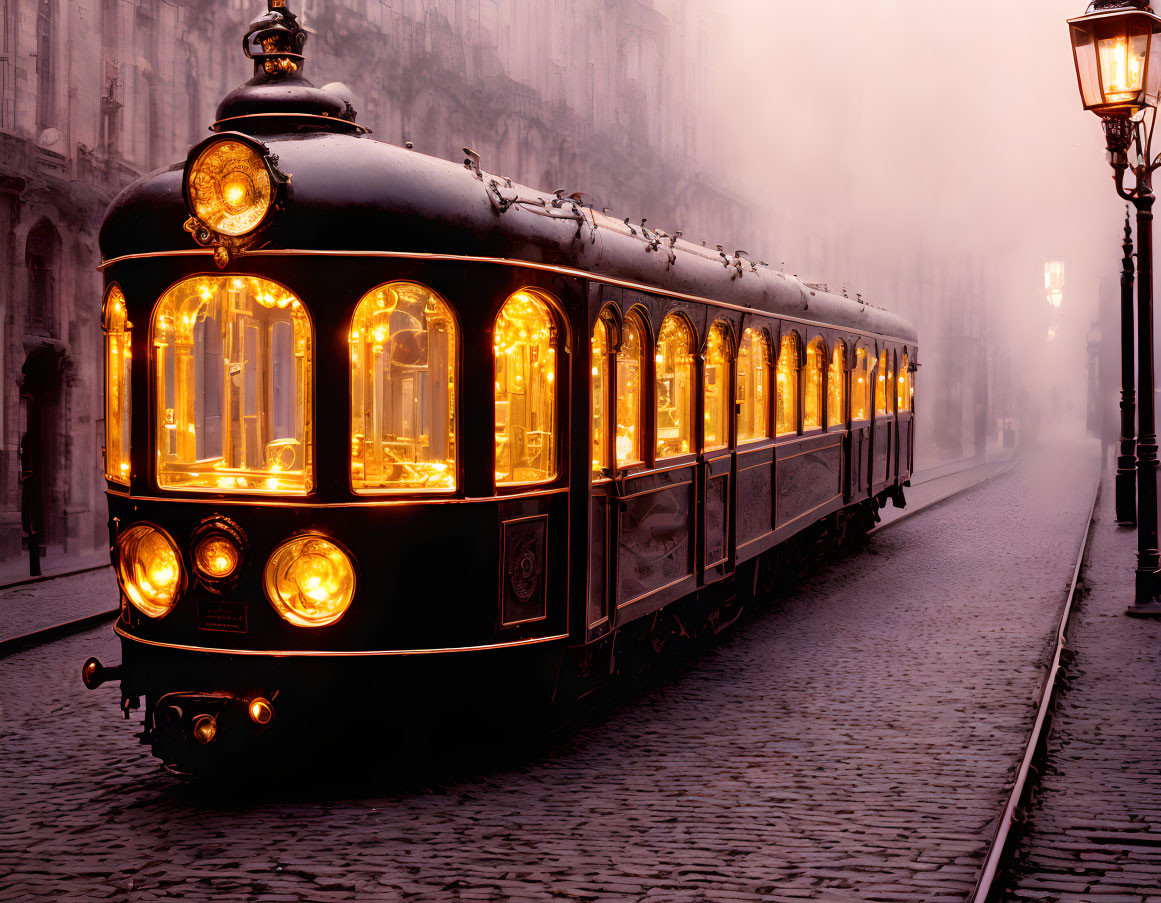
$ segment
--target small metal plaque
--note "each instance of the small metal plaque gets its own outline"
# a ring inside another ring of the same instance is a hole
[[[203,630],[237,633],[247,633],[247,603],[212,600],[201,600],[198,606],[198,627]]]

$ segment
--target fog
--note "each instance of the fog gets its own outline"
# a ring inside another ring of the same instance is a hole
[[[884,0],[871,4],[850,0],[822,4],[769,0],[726,0],[718,55],[721,140],[736,189],[761,198],[756,252],[811,281],[823,281],[913,318],[921,332],[920,413],[928,426],[942,414],[932,407],[959,399],[950,386],[978,335],[986,348],[992,399],[990,420],[1005,412],[1004,359],[1012,361],[1012,391],[1018,398],[1022,384],[1037,414],[1083,422],[1086,339],[1102,290],[1116,294],[1124,205],[1116,196],[1098,119],[1081,109],[1065,19],[1085,12],[1078,0]],[[1054,342],[1047,339],[1053,316],[1044,291],[1044,260],[1065,261],[1066,287]],[[928,459],[955,453],[929,431]]]

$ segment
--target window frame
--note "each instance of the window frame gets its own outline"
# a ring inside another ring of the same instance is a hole
[[[623,328],[615,305],[610,302],[604,305],[598,313],[590,335],[590,365],[592,360],[591,340],[597,328],[602,327],[606,330],[606,348],[605,353],[607,373],[603,402],[604,408],[604,441],[602,468],[616,474],[615,432],[616,414],[616,360],[623,334]],[[590,484],[606,483],[611,479],[600,472],[594,472],[590,466]],[[592,431],[595,411],[589,410],[588,448],[593,449]],[[597,396],[593,391],[592,375],[590,366],[588,385],[590,405]]]
[[[828,373],[829,349],[825,338],[820,334],[811,339],[805,346],[800,371],[800,402],[801,406],[800,425],[800,434],[804,436],[816,436],[826,432],[827,413],[826,408],[828,384],[827,379]],[[807,375],[809,367],[810,348],[818,346],[819,375],[819,396],[818,400],[819,426],[806,429],[806,407]]]
[[[317,499],[320,489],[318,470],[318,334],[310,302],[303,294],[279,280],[249,272],[230,272],[197,270],[174,280],[153,299],[147,328],[148,358],[146,363],[148,448],[147,478],[152,489],[167,496],[198,498],[215,495],[233,499]],[[310,413],[304,426],[304,478],[308,487],[303,492],[294,491],[259,489],[239,491],[220,488],[198,488],[163,485],[159,480],[157,344],[154,339],[161,300],[181,284],[198,280],[219,278],[258,279],[275,285],[292,295],[299,301],[310,331],[310,377],[305,391]]]
[[[103,472],[108,483],[127,488],[131,486],[133,472],[132,457],[133,375],[132,371],[134,326],[129,318],[128,303],[123,290],[118,282],[112,281],[105,289],[101,315],[103,380],[102,414],[104,422],[103,439],[104,453]],[[127,415],[128,427],[125,437],[127,441],[124,464],[128,465],[129,471],[123,479],[112,474],[109,464],[110,412],[110,378],[112,374],[112,364],[110,344],[110,303],[116,296],[124,307],[119,335],[123,336],[128,345],[130,365],[121,392],[121,402],[126,411],[121,416],[122,428]]]
[[[774,351],[777,344],[772,337],[773,333],[769,325],[755,322],[749,325],[744,324],[738,339],[733,369],[734,391],[734,447],[737,452],[755,450],[773,444],[776,440],[776,358]],[[740,412],[738,408],[739,402],[737,397],[739,381],[738,367],[742,360],[741,349],[746,332],[753,332],[764,344],[764,353],[762,359],[766,374],[766,436],[742,440],[739,434]]]
[[[652,338],[649,373],[651,389],[650,395],[651,427],[648,431],[651,442],[649,464],[651,469],[668,469],[681,466],[698,459],[700,443],[700,426],[696,420],[702,415],[700,398],[699,343],[697,331],[687,313],[681,308],[671,308],[663,313],[657,332]],[[680,320],[688,331],[690,339],[687,351],[690,357],[690,384],[691,409],[689,413],[694,422],[691,430],[689,451],[662,456],[658,452],[658,412],[659,398],[657,390],[658,377],[656,359],[660,340],[666,320],[672,317]]]
[[[652,330],[648,311],[641,303],[635,303],[621,315],[620,332],[614,356],[614,368],[611,381],[613,396],[613,418],[617,420],[616,391],[619,375],[616,368],[621,349],[631,321],[641,332],[641,385],[639,389],[639,413],[641,436],[639,444],[640,459],[622,466],[616,461],[615,438],[612,456],[614,470],[619,473],[636,474],[656,467],[655,412],[655,361],[656,337]]]
[[[413,497],[417,499],[461,496],[465,485],[465,465],[463,452],[462,411],[462,394],[464,347],[462,322],[456,307],[440,292],[418,279],[394,278],[385,282],[377,281],[359,294],[346,320],[347,346],[347,417],[348,435],[353,428],[353,403],[351,382],[353,371],[350,355],[349,337],[359,307],[374,292],[398,284],[415,285],[429,292],[441,302],[447,310],[455,330],[455,345],[452,365],[456,377],[452,398],[456,447],[455,486],[451,488],[425,490],[410,488],[393,489],[386,487],[355,489],[353,479],[353,459],[348,444],[346,453],[348,489],[351,495],[360,499]]]
[[[700,360],[700,375],[699,410],[695,412],[695,421],[698,426],[698,445],[701,456],[717,458],[734,451],[737,447],[736,426],[736,378],[737,346],[734,340],[732,324],[724,318],[717,318],[710,323],[705,334],[704,352],[698,356]],[[720,328],[725,351],[725,357],[722,368],[726,378],[726,396],[722,406],[726,417],[725,430],[725,443],[711,449],[706,447],[705,428],[707,410],[706,399],[709,342],[714,330]]]
[[[841,432],[849,430],[851,422],[850,411],[850,388],[849,371],[847,365],[847,344],[843,339],[839,338],[834,340],[829,350],[826,377],[824,432]],[[834,365],[834,358],[836,353],[841,353],[841,366],[838,372],[838,379],[843,405],[843,409],[838,423],[831,424],[830,389],[830,375]]]
[[[495,397],[493,388],[491,410],[492,437],[491,484],[494,497],[510,496],[555,489],[568,482],[571,465],[571,452],[566,454],[566,447],[571,444],[567,418],[571,396],[571,335],[567,313],[556,296],[550,289],[534,284],[519,284],[506,291],[487,322],[488,334],[494,339],[496,322],[507,303],[517,294],[526,293],[536,296],[548,309],[554,333],[552,346],[555,352],[556,364],[553,381],[555,385],[553,435],[555,474],[550,478],[533,482],[499,483],[495,476],[495,450],[494,441],[496,420]],[[491,384],[494,388],[496,380],[495,356],[492,350],[493,342],[489,341],[488,357],[492,366]],[[590,436],[586,432],[585,441],[590,441]],[[586,380],[586,387],[592,384]]]
[[[848,428],[853,429],[871,425],[874,419],[874,384],[868,389],[867,412],[868,416],[861,418],[855,418],[854,391],[856,374],[865,374],[869,380],[876,371],[878,356],[873,352],[874,343],[860,338],[854,343],[854,363],[850,371],[850,378],[848,384]],[[869,369],[858,370],[859,350],[864,352],[864,360],[874,365]]]
[[[780,331],[772,369],[774,378],[772,430],[774,434],[774,440],[784,442],[791,441],[802,436],[803,415],[803,389],[802,370],[805,359],[803,340],[797,329],[792,328]],[[778,395],[777,382],[779,363],[783,350],[783,344],[788,337],[793,339],[796,358],[796,365],[791,371],[796,382],[793,394],[796,402],[794,431],[780,434],[778,430]]]

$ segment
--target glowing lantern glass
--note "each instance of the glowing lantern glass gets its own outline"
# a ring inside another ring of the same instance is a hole
[[[1064,264],[1060,261],[1046,261],[1045,266],[1045,289],[1049,303],[1055,311],[1062,307],[1064,282]]]
[[[1145,106],[1156,106],[1161,88],[1161,18],[1141,8],[1143,3],[1106,9],[1098,0],[1092,12],[1069,21],[1075,63],[1084,107],[1100,115],[1131,116]]]

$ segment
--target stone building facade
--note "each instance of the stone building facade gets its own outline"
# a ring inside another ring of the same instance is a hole
[[[51,556],[98,548],[106,539],[102,448],[104,432],[97,232],[104,210],[119,190],[139,175],[183,159],[190,145],[204,137],[219,98],[251,75],[239,43],[246,24],[265,7],[261,0],[0,0],[0,369],[5,377],[0,405],[0,562],[21,554],[22,512],[43,505],[43,539]],[[313,34],[305,75],[318,84],[341,80],[354,96],[362,123],[389,142],[413,141],[419,151],[457,160],[466,144],[482,154],[485,168],[541,188],[585,191],[616,212],[717,242],[745,244],[755,225],[751,206],[723,183],[725,151],[720,145],[713,61],[717,20],[706,6],[665,0],[292,0]]]

